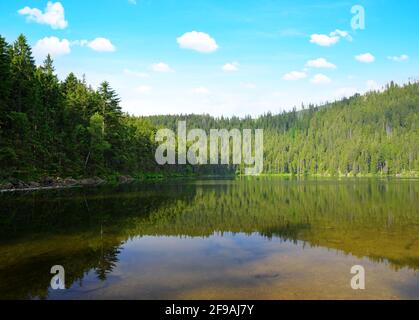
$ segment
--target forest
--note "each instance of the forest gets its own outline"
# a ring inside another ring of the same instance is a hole
[[[374,91],[322,105],[310,105],[279,114],[267,113],[257,118],[219,117],[204,115],[151,116],[147,117],[129,115],[122,111],[120,97],[106,80],[97,88],[90,87],[84,78],[80,79],[71,72],[62,82],[56,75],[51,57],[47,56],[41,66],[36,65],[29,45],[24,35],[20,35],[14,43],[9,44],[0,35],[0,183],[14,179],[21,179],[25,181],[39,180],[46,176],[79,178],[98,176],[106,179],[113,176],[128,175],[135,177],[148,177],[172,175],[222,175],[240,172],[239,168],[224,166],[158,166],[154,158],[156,143],[154,137],[159,128],[167,127],[174,130],[178,120],[186,120],[189,128],[200,128],[208,131],[213,128],[264,129],[264,174],[337,176],[384,175],[417,176],[419,172],[419,82],[410,82],[402,86],[390,82],[383,91]]]

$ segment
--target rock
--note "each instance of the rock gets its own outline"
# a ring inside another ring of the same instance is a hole
[[[67,178],[63,180],[62,183],[63,186],[74,186],[78,184],[78,181],[72,178]]]
[[[54,185],[55,182],[54,178],[50,177],[46,176],[48,177],[43,177],[40,182],[41,182],[42,185],[46,186],[50,186]]]
[[[22,181],[17,179],[13,179],[12,181],[11,179],[11,184],[13,185],[13,189],[23,189],[28,188],[28,185]]]
[[[9,183],[13,185],[15,187],[19,184],[19,180],[14,178],[11,178],[9,181]]]
[[[0,190],[10,190],[14,189],[14,185],[13,184],[8,182],[9,183],[5,183],[1,185],[0,186]]]
[[[86,179],[83,179],[79,180],[79,184],[83,186],[92,186],[96,185],[96,181],[94,179],[90,178]]]
[[[41,187],[40,183],[32,181],[33,182],[29,182],[28,185],[29,188],[37,188]]]
[[[106,183],[107,182],[99,177],[93,177],[93,178],[95,181],[96,185],[101,185]]]
[[[135,180],[130,176],[120,176],[118,179],[118,183],[121,184],[126,184],[131,183]]]
[[[98,177],[93,177],[95,178],[89,178],[80,180],[79,183],[80,185],[85,186],[95,186],[103,184],[107,182],[102,179]]]

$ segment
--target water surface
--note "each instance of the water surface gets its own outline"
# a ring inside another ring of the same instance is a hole
[[[419,181],[397,179],[291,180],[276,178],[252,178],[231,180],[178,180],[113,188],[60,190],[27,194],[0,194],[0,299],[37,299],[419,299]],[[50,289],[50,268],[55,265],[63,265],[66,272],[66,290],[59,291]],[[366,271],[366,290],[352,290],[350,269],[355,265],[362,265]]]

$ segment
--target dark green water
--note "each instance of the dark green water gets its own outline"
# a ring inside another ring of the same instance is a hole
[[[20,194],[0,194],[0,299],[43,299],[245,299],[419,299],[419,181],[366,179],[340,180],[309,180],[301,181],[275,178],[237,180],[172,181],[163,183],[99,189],[77,189]],[[350,268],[355,265],[361,265],[365,268],[366,290],[352,290]],[[50,268],[55,265],[62,265],[65,269],[66,290],[52,290]]]

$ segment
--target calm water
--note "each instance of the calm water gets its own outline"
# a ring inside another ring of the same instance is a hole
[[[300,181],[275,178],[257,179],[176,181],[119,188],[82,189],[42,192],[23,195],[0,194],[0,298],[38,299],[300,299],[419,299],[419,181],[366,179],[350,180],[312,180]],[[66,290],[58,291],[50,289],[50,270],[53,265],[63,265],[66,272]],[[350,287],[352,265],[363,265],[366,271],[366,291],[356,291]]]

